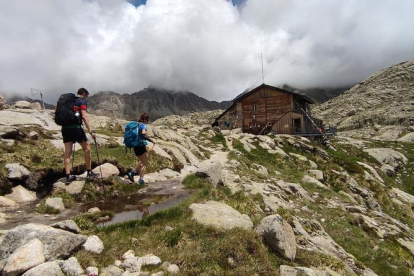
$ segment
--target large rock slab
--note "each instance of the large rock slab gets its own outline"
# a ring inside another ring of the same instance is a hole
[[[32,268],[23,274],[22,276],[41,276],[39,275],[46,276],[64,276],[58,263],[54,261],[50,262],[47,262],[39,265],[33,268]]]
[[[33,202],[31,201],[37,200],[37,198],[34,192],[29,191],[20,185],[15,187],[14,187],[11,194],[5,195],[5,198],[11,199],[12,200],[19,204],[23,204]]]
[[[18,163],[9,163],[11,164],[6,164],[5,168],[8,169],[9,175],[8,173],[8,178],[14,180],[21,180],[25,179],[30,176],[30,171],[26,168]]]
[[[198,165],[199,169],[197,170],[196,175],[200,177],[207,178],[215,187],[220,182],[221,176],[222,166],[220,162],[216,161],[207,160],[202,162]]]
[[[212,226],[219,229],[231,229],[236,228],[251,229],[253,228],[253,224],[250,218],[246,214],[241,214],[236,210],[226,204],[214,201],[209,201],[204,204],[191,204],[189,208],[193,211],[192,217],[198,222],[203,225]]]
[[[44,253],[46,260],[56,260],[56,259],[68,256],[73,250],[80,248],[80,246],[86,242],[87,238],[86,236],[74,234],[69,232],[44,225],[36,224],[27,224],[16,227],[8,231],[0,247],[0,259],[6,258],[22,245],[33,239],[39,239],[44,245]]]
[[[382,164],[387,164],[397,169],[403,166],[407,163],[408,159],[401,153],[390,148],[375,148],[371,149],[365,149],[364,151],[366,152]]]
[[[296,242],[294,232],[292,227],[279,215],[272,215],[262,219],[259,225],[256,230],[259,235],[263,238],[265,244],[270,248],[275,251],[280,253],[283,257],[290,260],[294,260],[296,255]]]
[[[410,132],[412,133],[409,133],[402,137],[398,139],[398,141],[403,142],[409,143],[413,143],[414,141],[414,132]]]
[[[38,239],[32,239],[32,240],[16,249],[12,254],[8,257],[7,262],[3,270],[3,275],[8,276],[20,275],[31,268],[35,267],[43,263],[45,260],[43,243]]]

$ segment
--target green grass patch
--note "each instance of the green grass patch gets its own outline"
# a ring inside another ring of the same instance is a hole
[[[227,143],[225,138],[223,134],[221,133],[216,133],[215,136],[212,137],[212,142],[216,144],[222,144],[225,149],[228,149]]]

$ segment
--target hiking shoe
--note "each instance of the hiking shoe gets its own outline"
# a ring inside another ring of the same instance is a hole
[[[76,176],[74,175],[68,174],[70,175],[66,177],[65,184],[68,185],[73,181],[77,180],[76,179]]]
[[[127,175],[128,179],[132,182],[136,182],[134,181],[134,177],[135,173],[132,171],[130,172],[128,172]]]
[[[145,183],[143,179],[140,179],[138,183],[141,185],[144,185]]]
[[[90,170],[87,174],[87,178],[90,179],[97,178],[101,175],[99,173],[95,173],[91,171]]]

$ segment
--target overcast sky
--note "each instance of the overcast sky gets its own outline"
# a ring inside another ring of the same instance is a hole
[[[231,0],[85,0],[0,0],[0,92],[9,95],[16,93],[30,95],[30,87],[42,90],[47,100],[53,103],[61,93],[74,92],[80,87],[84,87],[93,93],[102,90],[109,90],[121,93],[133,93],[151,85],[156,87],[190,91],[210,100],[229,100],[248,88],[262,83],[261,52],[263,56],[265,83],[278,86],[286,83],[299,88],[328,86],[340,86],[358,82],[377,71],[397,63],[414,58],[414,0]]]

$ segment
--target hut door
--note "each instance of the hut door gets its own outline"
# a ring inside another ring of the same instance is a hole
[[[293,119],[293,124],[294,134],[297,134],[302,132],[301,121],[301,119],[299,118],[297,119]]]
[[[248,132],[252,134],[257,135],[259,134],[263,127],[264,126],[257,122],[250,122],[249,125],[249,130]]]

